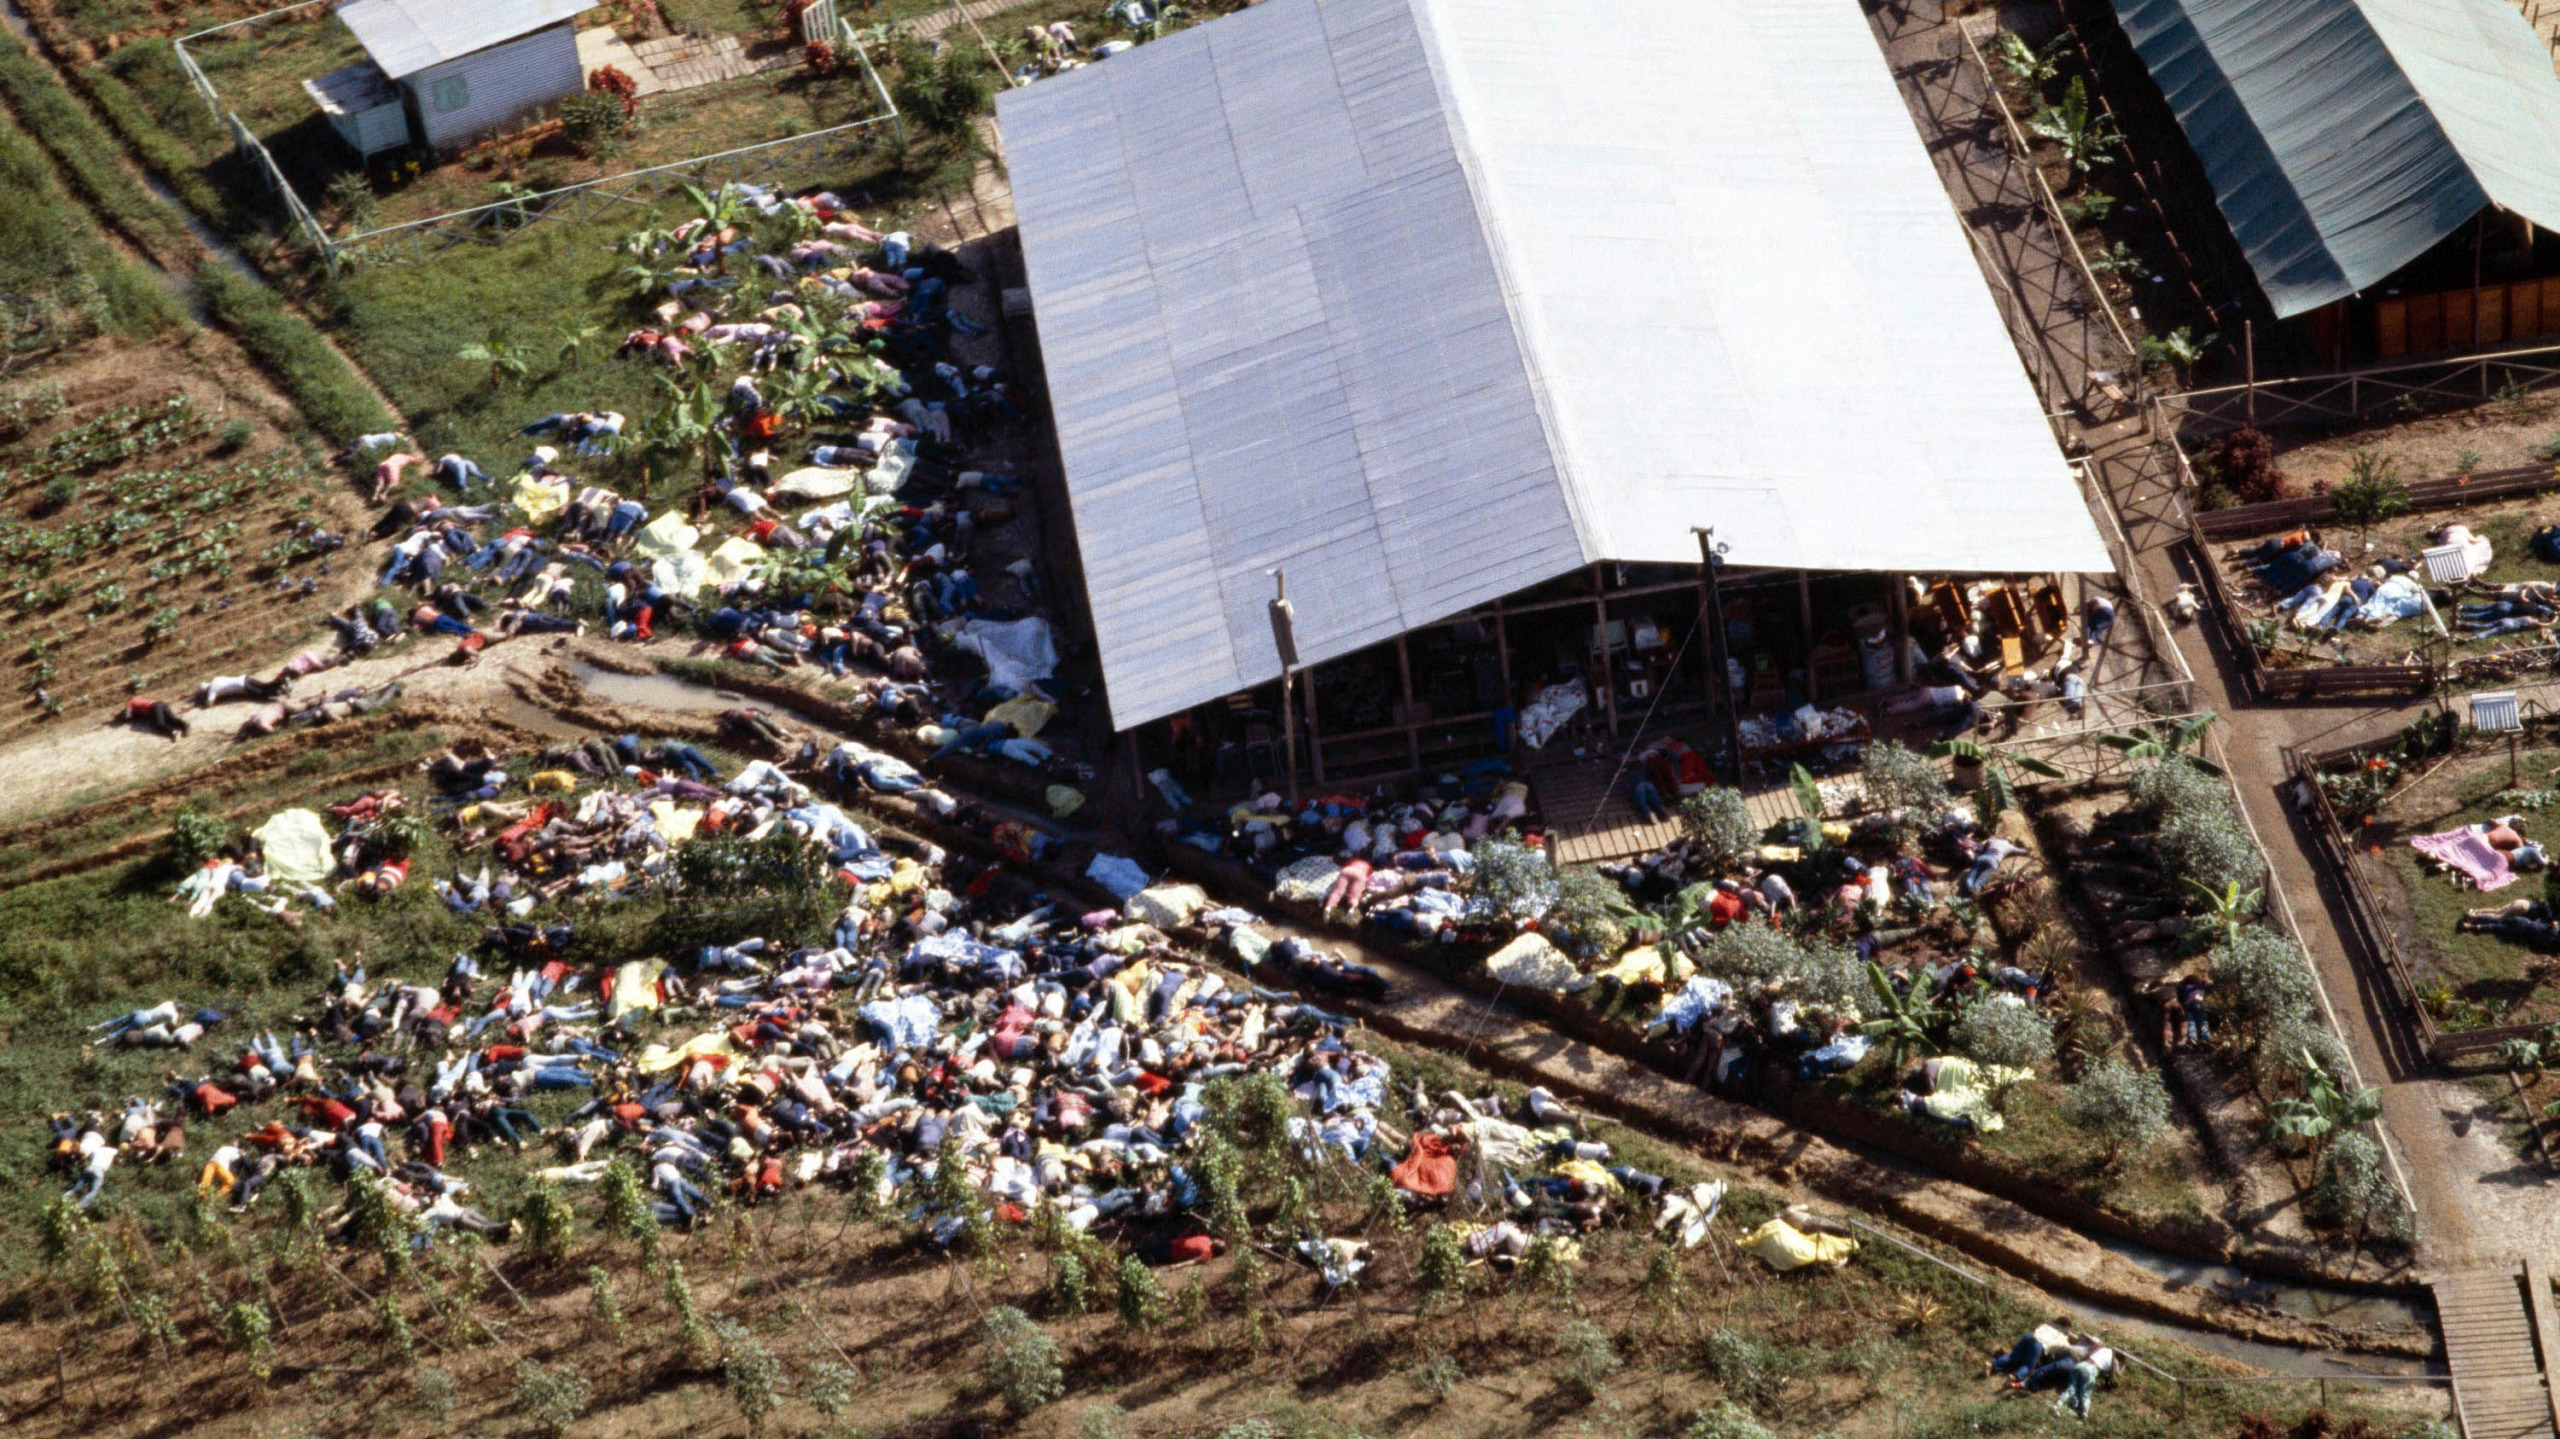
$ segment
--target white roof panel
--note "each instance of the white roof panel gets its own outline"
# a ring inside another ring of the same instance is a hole
[[[570,19],[596,7],[600,0],[349,0],[336,12],[388,78],[395,80]]]
[[[1371,0],[1272,0],[999,100],[1042,349],[1115,722],[1124,728],[1273,677],[1279,669],[1263,613],[1273,566],[1287,570],[1302,660],[1313,664],[1600,560],[1694,562],[1693,525],[1713,524],[1741,565],[1957,572],[2105,571],[2110,564],[1909,114],[1857,7],[1824,0],[1609,0]],[[1704,33],[1716,43],[1678,47],[1634,38]]]

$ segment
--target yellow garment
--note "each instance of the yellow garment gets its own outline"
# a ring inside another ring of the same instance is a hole
[[[669,800],[651,802],[650,812],[659,833],[670,846],[692,838],[704,816],[704,810],[697,808],[679,807]]]
[[[723,1055],[735,1056],[737,1052],[726,1030],[720,1030],[696,1036],[679,1047],[671,1049],[662,1043],[654,1043],[644,1049],[637,1061],[637,1067],[642,1073],[655,1074],[684,1067],[701,1058]]]
[[[1663,946],[1647,945],[1631,949],[1614,965],[1597,973],[1598,978],[1614,980],[1622,986],[1648,982],[1665,985],[1682,982],[1695,970],[1695,964],[1675,949],[1666,958]]]
[[[1800,846],[1788,845],[1763,845],[1758,848],[1756,857],[1762,865],[1792,865],[1800,862],[1804,856]]]
[[[912,859],[901,858],[895,862],[888,884],[892,893],[901,895],[912,894],[922,889],[928,882],[930,877],[922,866]]]
[[[567,508],[572,492],[566,481],[547,481],[527,473],[519,476],[510,499],[510,505],[532,526],[544,525]]]
[[[268,875],[278,880],[305,884],[319,882],[330,873],[333,861],[329,831],[318,815],[308,809],[288,809],[279,812],[252,834],[258,840]]]
[[[663,960],[653,958],[627,962],[618,968],[612,1000],[608,1007],[607,1022],[615,1021],[632,1012],[657,1009],[660,1003],[656,988],[658,977],[668,967]]]
[[[1859,1247],[1857,1240],[1835,1235],[1807,1235],[1780,1219],[1773,1219],[1743,1236],[1737,1243],[1737,1249],[1760,1258],[1782,1273],[1815,1263],[1842,1266]]]
[[[1052,785],[1047,788],[1045,797],[1054,817],[1063,819],[1080,809],[1086,801],[1086,796],[1080,791],[1065,785]]]
[[[730,584],[750,577],[766,552],[759,546],[741,536],[731,536],[708,554],[706,577],[708,583],[714,586]]]
[[[1029,696],[1019,696],[992,707],[984,717],[985,722],[1006,724],[1012,727],[1020,737],[1029,738],[1036,736],[1056,712],[1057,705]]]
[[[573,771],[547,770],[534,773],[526,782],[528,791],[569,793],[575,791],[579,778]]]
[[[1593,1162],[1579,1159],[1562,1161],[1556,1167],[1557,1173],[1610,1193],[1617,1193],[1621,1186],[1617,1178]]]
[[[670,555],[692,549],[699,538],[699,531],[677,511],[669,511],[634,533],[633,546],[636,553],[653,558]]]

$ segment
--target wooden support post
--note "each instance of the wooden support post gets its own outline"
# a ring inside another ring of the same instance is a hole
[[[1812,653],[1814,645],[1809,571],[1799,570],[1797,574],[1800,614],[1800,646],[1805,684],[1805,699],[1807,704],[1818,703],[1819,696]]]
[[[1604,698],[1609,734],[1614,741],[1619,731],[1618,711],[1615,696],[1614,653],[1607,636],[1606,584],[1603,566],[1594,564],[1591,571],[1595,590],[1593,602],[1596,623],[1595,638],[1598,642],[1600,658],[1597,680]]]
[[[2244,396],[2247,422],[2254,428],[2257,420],[2255,389],[2254,330],[2253,319],[2244,318]]]
[[[1714,592],[1702,571],[1699,586],[1700,636],[1708,642],[1702,653],[1702,695],[1712,708],[1720,679],[1716,672],[1716,659],[1723,651],[1719,639],[1722,616],[1716,613]]]
[[[1494,625],[1500,682],[1502,686],[1502,701],[1496,708],[1510,708],[1516,703],[1510,660],[1510,651],[1507,640],[1507,613],[1498,599],[1493,606]]]
[[[1396,650],[1403,703],[1403,726],[1407,740],[1410,766],[1417,774],[1421,769],[1419,734],[1415,711],[1416,706],[1409,659],[1409,647],[1406,635],[1400,633],[1396,639]]]
[[[1304,714],[1308,750],[1315,782],[1321,787],[1327,783],[1326,769],[1321,747],[1321,738],[1318,720],[1316,686],[1317,671],[1312,667],[1303,672],[1304,692]]]
[[[1889,576],[1891,591],[1892,642],[1894,646],[1894,675],[1898,683],[1909,684],[1913,677],[1910,662],[1909,614],[1908,610],[1909,580],[1906,575]]]

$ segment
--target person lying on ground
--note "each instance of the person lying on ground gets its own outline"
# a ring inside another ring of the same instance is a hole
[[[108,721],[110,725],[121,724],[159,734],[175,742],[190,733],[191,727],[167,702],[141,697],[131,699]]]
[[[389,455],[377,465],[374,473],[371,501],[377,504],[383,503],[391,491],[399,484],[406,469],[413,465],[425,463],[425,456],[414,452],[401,451]]]
[[[294,682],[294,675],[282,673],[275,678],[261,681],[246,675],[221,676],[204,682],[196,692],[193,702],[195,709],[210,708],[234,699],[246,698],[267,701],[289,692]]]

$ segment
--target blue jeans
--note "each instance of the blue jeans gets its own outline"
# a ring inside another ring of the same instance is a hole
[[[1634,806],[1646,819],[1658,822],[1667,822],[1674,818],[1676,811],[1665,799],[1658,786],[1649,777],[1637,776],[1630,782],[1630,797]]]
[[[2032,1333],[2021,1338],[2007,1355],[1992,1362],[1993,1371],[2022,1378],[2033,1371],[2041,1362],[2045,1353],[2043,1344]]]
[[[698,749],[689,744],[671,741],[662,746],[666,764],[699,781],[708,781],[717,777],[718,770]]]
[[[474,462],[457,455],[447,457],[439,466],[438,476],[454,485],[457,490],[467,494],[471,485],[477,484],[487,488],[491,483],[485,473]]]

